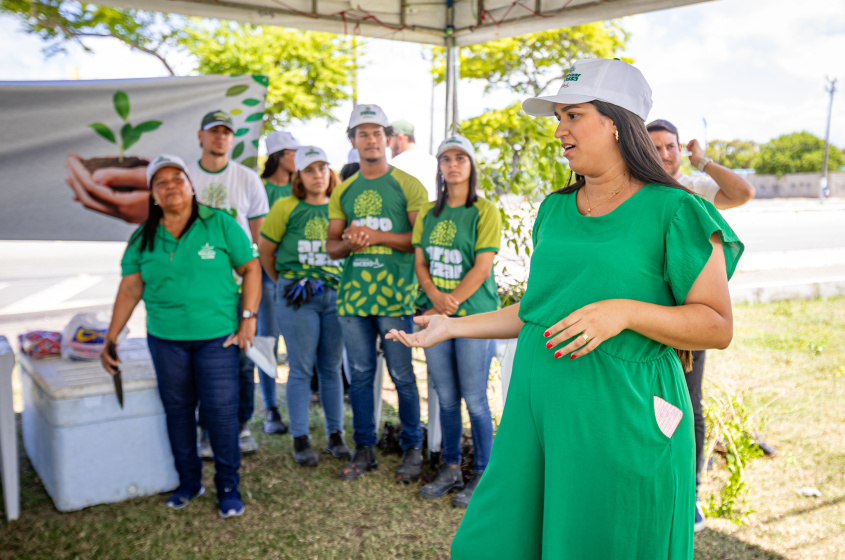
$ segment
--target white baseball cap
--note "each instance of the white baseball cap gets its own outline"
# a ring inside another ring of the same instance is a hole
[[[383,110],[377,105],[358,104],[354,107],[349,122],[348,129],[352,129],[361,124],[376,124],[387,128],[390,124]]]
[[[354,148],[353,148],[349,151],[347,159],[347,163],[360,163],[360,156],[358,150]]]
[[[284,150],[295,150],[301,147],[292,134],[284,131],[273,131],[266,138],[265,143],[268,155]]]
[[[527,114],[534,116],[554,116],[554,103],[578,104],[596,100],[603,101],[623,108],[637,115],[645,121],[652,106],[652,91],[642,73],[632,65],[617,59],[588,59],[576,61],[572,66],[562,86],[556,95],[530,98],[523,101],[522,107]]]
[[[187,167],[184,161],[180,157],[166,154],[161,154],[154,159],[146,168],[147,185],[152,188],[152,180],[157,171],[166,167],[171,167],[179,169],[184,172],[186,176],[188,176]]]
[[[452,149],[457,149],[462,151],[465,153],[474,161],[474,148],[468,139],[458,134],[453,134],[445,139],[439,146],[435,157],[438,158],[445,152]]]
[[[323,162],[328,163],[328,159],[325,152],[321,148],[314,146],[302,146],[296,150],[294,158],[294,164],[297,171],[300,171],[304,169],[314,162]]]

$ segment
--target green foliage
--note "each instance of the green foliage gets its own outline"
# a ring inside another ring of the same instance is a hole
[[[155,12],[140,10],[123,10],[74,1],[48,0],[0,0],[0,13],[7,14],[22,22],[26,32],[36,35],[46,42],[45,55],[49,56],[66,51],[67,44],[76,44],[89,52],[93,51],[85,41],[91,38],[115,38],[135,49],[158,58],[170,73],[175,74],[163,55],[167,47],[175,45],[180,18]]]
[[[738,140],[728,141],[714,140],[709,142],[706,152],[715,162],[730,169],[750,169],[754,167],[756,157],[759,149],[756,143],[752,141]]]
[[[127,120],[130,112],[130,105],[128,96],[125,92],[118,90],[113,97],[113,105],[118,115],[124,122],[120,130],[120,142],[118,142],[113,132],[103,123],[93,123],[88,125],[98,134],[106,140],[119,146],[119,161],[122,161],[125,151],[139,141],[143,133],[156,130],[162,123],[156,120],[143,122],[138,125],[133,127]]]
[[[725,459],[725,467],[728,472],[727,479],[718,496],[710,495],[706,500],[704,508],[706,516],[726,518],[738,524],[744,523],[748,515],[754,512],[747,505],[748,482],[744,475],[745,470],[751,460],[763,455],[752,434],[761,430],[762,422],[753,422],[753,415],[746,408],[744,391],[732,392],[718,383],[712,383],[713,388],[707,392],[707,398],[703,403],[711,451],[717,442],[723,442],[726,448]]]
[[[756,173],[761,174],[773,174],[780,176],[790,173],[807,172],[821,173],[824,151],[824,141],[808,132],[802,131],[779,136],[762,145],[754,166]],[[829,151],[829,157],[828,168],[834,170],[845,165],[845,158],[839,149],[831,145]]]
[[[191,19],[183,31],[181,44],[198,59],[196,68],[200,73],[241,74],[252,74],[259,83],[268,86],[266,108],[264,116],[266,129],[285,125],[295,120],[304,120],[321,117],[334,122],[333,110],[351,97],[354,59],[352,41],[332,34],[288,29],[272,26],[265,27],[229,22]],[[245,86],[233,86],[227,95],[238,95]],[[261,115],[249,115],[246,121],[251,122],[260,119]],[[246,99],[245,106],[258,105]]]

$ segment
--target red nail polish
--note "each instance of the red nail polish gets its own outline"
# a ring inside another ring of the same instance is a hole
[[[573,354],[569,357],[572,359],[576,359],[578,357],[574,354]]]
[[[557,351],[554,355],[555,358],[560,358],[562,355],[563,354],[559,351]]]
[[[553,345],[552,342],[548,342],[546,345],[546,348],[550,349]]]
[[[552,336],[551,335],[550,331],[546,331],[544,334],[545,338],[546,337]]]

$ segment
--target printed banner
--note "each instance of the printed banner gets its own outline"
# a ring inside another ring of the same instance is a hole
[[[255,169],[267,86],[266,76],[204,76],[154,79],[41,82],[0,82],[0,114],[4,115],[0,133],[0,240],[64,240],[125,241],[147,214],[145,167],[159,153],[177,155],[189,162],[200,157],[197,134],[203,115],[219,109],[231,114],[236,129],[231,159]]]

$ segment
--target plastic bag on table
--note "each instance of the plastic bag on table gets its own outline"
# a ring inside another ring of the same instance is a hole
[[[61,355],[63,359],[80,360],[97,360],[105,344],[105,338],[111,319],[106,315],[91,313],[82,313],[74,316],[65,328],[63,332],[61,347]],[[116,339],[118,344],[127,337],[129,330],[125,326]]]
[[[18,335],[19,344],[22,352],[31,357],[36,359],[51,356],[59,356],[62,338],[62,333],[51,331],[43,331],[37,330],[24,333]]]

